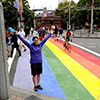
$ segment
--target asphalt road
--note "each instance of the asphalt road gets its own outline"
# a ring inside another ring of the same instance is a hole
[[[100,39],[95,39],[81,38],[74,38],[73,41],[73,43],[75,43],[86,48],[91,50],[95,52],[100,54]]]

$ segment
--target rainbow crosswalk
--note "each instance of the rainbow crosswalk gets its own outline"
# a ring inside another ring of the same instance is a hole
[[[87,55],[89,55],[91,54],[86,55],[89,57],[88,58],[88,59],[84,58],[84,56],[82,56],[73,51],[72,52],[71,54],[66,53],[63,51],[63,47],[62,43],[56,42],[55,43],[53,39],[50,39],[50,40],[46,42],[47,47],[48,47],[51,51],[61,62],[71,73],[80,83],[80,85],[81,83],[91,95],[91,97],[92,95],[94,99],[97,99],[100,94],[100,65],[99,67],[100,63],[99,64],[100,60],[100,59],[95,57],[94,56],[94,60],[92,56],[93,61],[92,62],[88,60],[90,59],[89,58],[93,55],[89,56]],[[83,51],[82,51],[84,55],[87,54]],[[93,100],[88,98],[87,99],[88,100]],[[86,99],[81,99],[82,100],[86,100]],[[78,50],[77,47],[76,49]],[[98,62],[97,64],[95,63]],[[65,95],[67,95],[66,93]]]
[[[43,86],[44,90],[42,91],[37,91],[40,93],[58,97],[61,98],[69,100],[100,100],[98,97],[100,97],[100,58],[98,58],[76,47],[72,46],[72,50],[71,53],[67,53],[69,52],[63,50],[63,42],[61,41],[56,42],[55,43],[54,38],[51,37],[46,43],[43,47],[43,51],[42,49],[43,55],[43,73],[42,75],[40,84]],[[15,76],[14,82],[13,86],[18,87],[33,91],[33,84],[31,78],[29,64],[29,51],[25,52],[27,53],[23,53],[23,56],[19,59]],[[21,64],[23,65],[25,64],[25,66],[21,66]],[[23,77],[26,76],[26,77],[24,80]],[[26,62],[26,64],[24,63]],[[31,41],[32,43],[32,40]]]

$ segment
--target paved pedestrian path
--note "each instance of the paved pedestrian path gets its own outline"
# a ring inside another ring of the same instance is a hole
[[[23,89],[12,87],[11,88],[11,99],[9,100],[66,100],[64,99],[63,99],[51,96],[38,93],[30,91]]]
[[[34,86],[32,80],[30,65],[29,60],[30,62],[30,56],[28,48],[27,47],[27,51],[26,52],[22,52],[22,57],[20,57],[18,61],[17,68],[15,75],[13,86],[16,87],[22,88],[27,90],[34,91]],[[45,59],[44,55],[43,58],[43,75],[41,77],[41,81],[40,83],[43,87],[43,91],[39,90],[38,89],[38,93],[40,93],[53,96],[60,98],[66,99],[66,97],[63,92],[57,81],[50,68],[46,60]]]
[[[61,40],[55,42],[53,37],[49,39],[43,47],[42,51],[43,53],[43,74],[41,77],[41,82],[40,82],[44,89],[41,92],[39,89],[38,93],[44,94],[57,97],[59,98],[71,100],[93,100],[97,99],[100,95],[100,58],[98,58],[91,54],[85,51],[74,46],[70,46],[72,47],[72,49],[71,53],[68,53],[68,51],[64,51],[63,48],[63,41],[59,41]],[[26,52],[22,54],[22,58],[21,56],[18,61],[17,68],[15,75],[13,86],[18,87],[23,89],[32,91],[33,93],[33,86],[31,74],[30,69],[29,58],[29,51],[27,50]],[[32,42],[32,38],[30,38],[30,42]],[[49,100],[48,98],[47,100]]]

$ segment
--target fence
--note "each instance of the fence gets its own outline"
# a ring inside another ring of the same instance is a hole
[[[5,36],[4,23],[3,8],[2,4],[0,2],[0,100],[6,100],[10,98],[10,92],[9,77],[8,72],[7,67],[8,69],[7,62],[7,56],[6,47]]]

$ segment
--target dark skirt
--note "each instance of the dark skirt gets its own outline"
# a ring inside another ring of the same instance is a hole
[[[32,62],[31,67],[31,75],[35,75],[42,74],[42,63],[38,63],[34,64]]]

